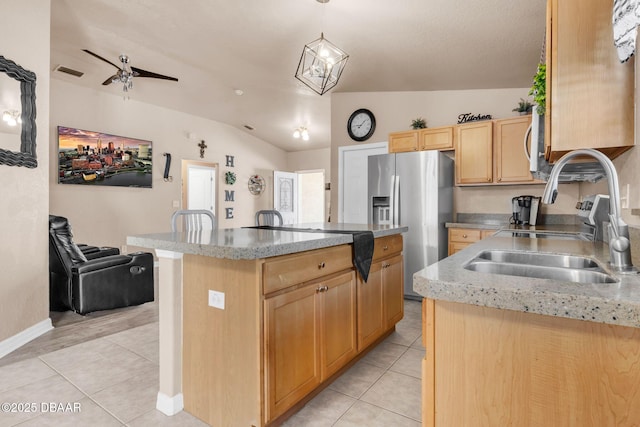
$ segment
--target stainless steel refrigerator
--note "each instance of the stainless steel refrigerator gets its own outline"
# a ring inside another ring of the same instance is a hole
[[[448,249],[445,222],[452,222],[454,170],[452,159],[437,150],[378,155],[368,157],[368,222],[376,224],[396,224],[408,226],[408,232],[403,234],[404,244],[404,290],[405,298],[420,299],[419,295],[413,291],[413,274],[427,266],[447,256]]]

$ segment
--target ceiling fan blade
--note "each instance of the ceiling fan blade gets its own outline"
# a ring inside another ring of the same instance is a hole
[[[83,49],[83,51],[105,62],[110,64],[116,68],[121,70],[121,66],[119,66],[108,60],[86,49]]]
[[[103,82],[102,85],[108,85],[112,83],[114,79],[118,77],[117,75],[113,75]]]
[[[134,73],[134,77],[145,77],[163,79],[177,82],[179,80],[176,78],[167,76],[140,69],[135,67],[131,67],[131,69]]]

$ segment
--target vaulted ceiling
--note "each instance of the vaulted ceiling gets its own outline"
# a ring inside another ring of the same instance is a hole
[[[288,151],[297,151],[330,146],[330,96],[336,92],[414,91],[529,87],[539,59],[544,37],[545,0],[396,0],[335,0],[322,4],[315,0],[188,0],[57,0],[52,2],[51,43],[51,66],[53,78],[120,95],[123,87],[117,83],[103,86],[102,82],[116,71],[114,67],[82,51],[88,49],[118,65],[119,54],[126,53],[135,67],[178,78],[178,82],[146,78],[135,78],[130,98],[229,124]],[[327,39],[351,55],[341,79],[332,91],[320,97],[294,78],[294,74],[304,45],[320,36],[322,31]],[[300,125],[308,125],[311,138],[305,142],[292,137],[293,130]],[[86,73],[80,79],[55,70],[59,65]],[[235,93],[238,88],[244,93],[240,97]]]

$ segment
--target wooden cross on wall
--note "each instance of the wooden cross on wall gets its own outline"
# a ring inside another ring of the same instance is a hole
[[[206,148],[208,148],[204,140],[200,140],[202,141],[198,144],[198,147],[200,147],[200,157],[203,158],[204,158],[204,152]]]

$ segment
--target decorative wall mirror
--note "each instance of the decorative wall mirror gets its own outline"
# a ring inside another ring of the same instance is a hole
[[[18,145],[17,141],[13,143],[10,138],[17,138],[17,131],[14,136],[10,131],[0,137],[0,164],[33,168],[37,167],[36,152],[36,128],[35,87],[36,77],[35,73],[24,69],[12,61],[0,55],[0,72],[5,74],[0,76],[0,116],[6,116],[16,115],[15,119],[21,127],[18,151],[14,150]],[[19,93],[20,111],[12,103]]]

